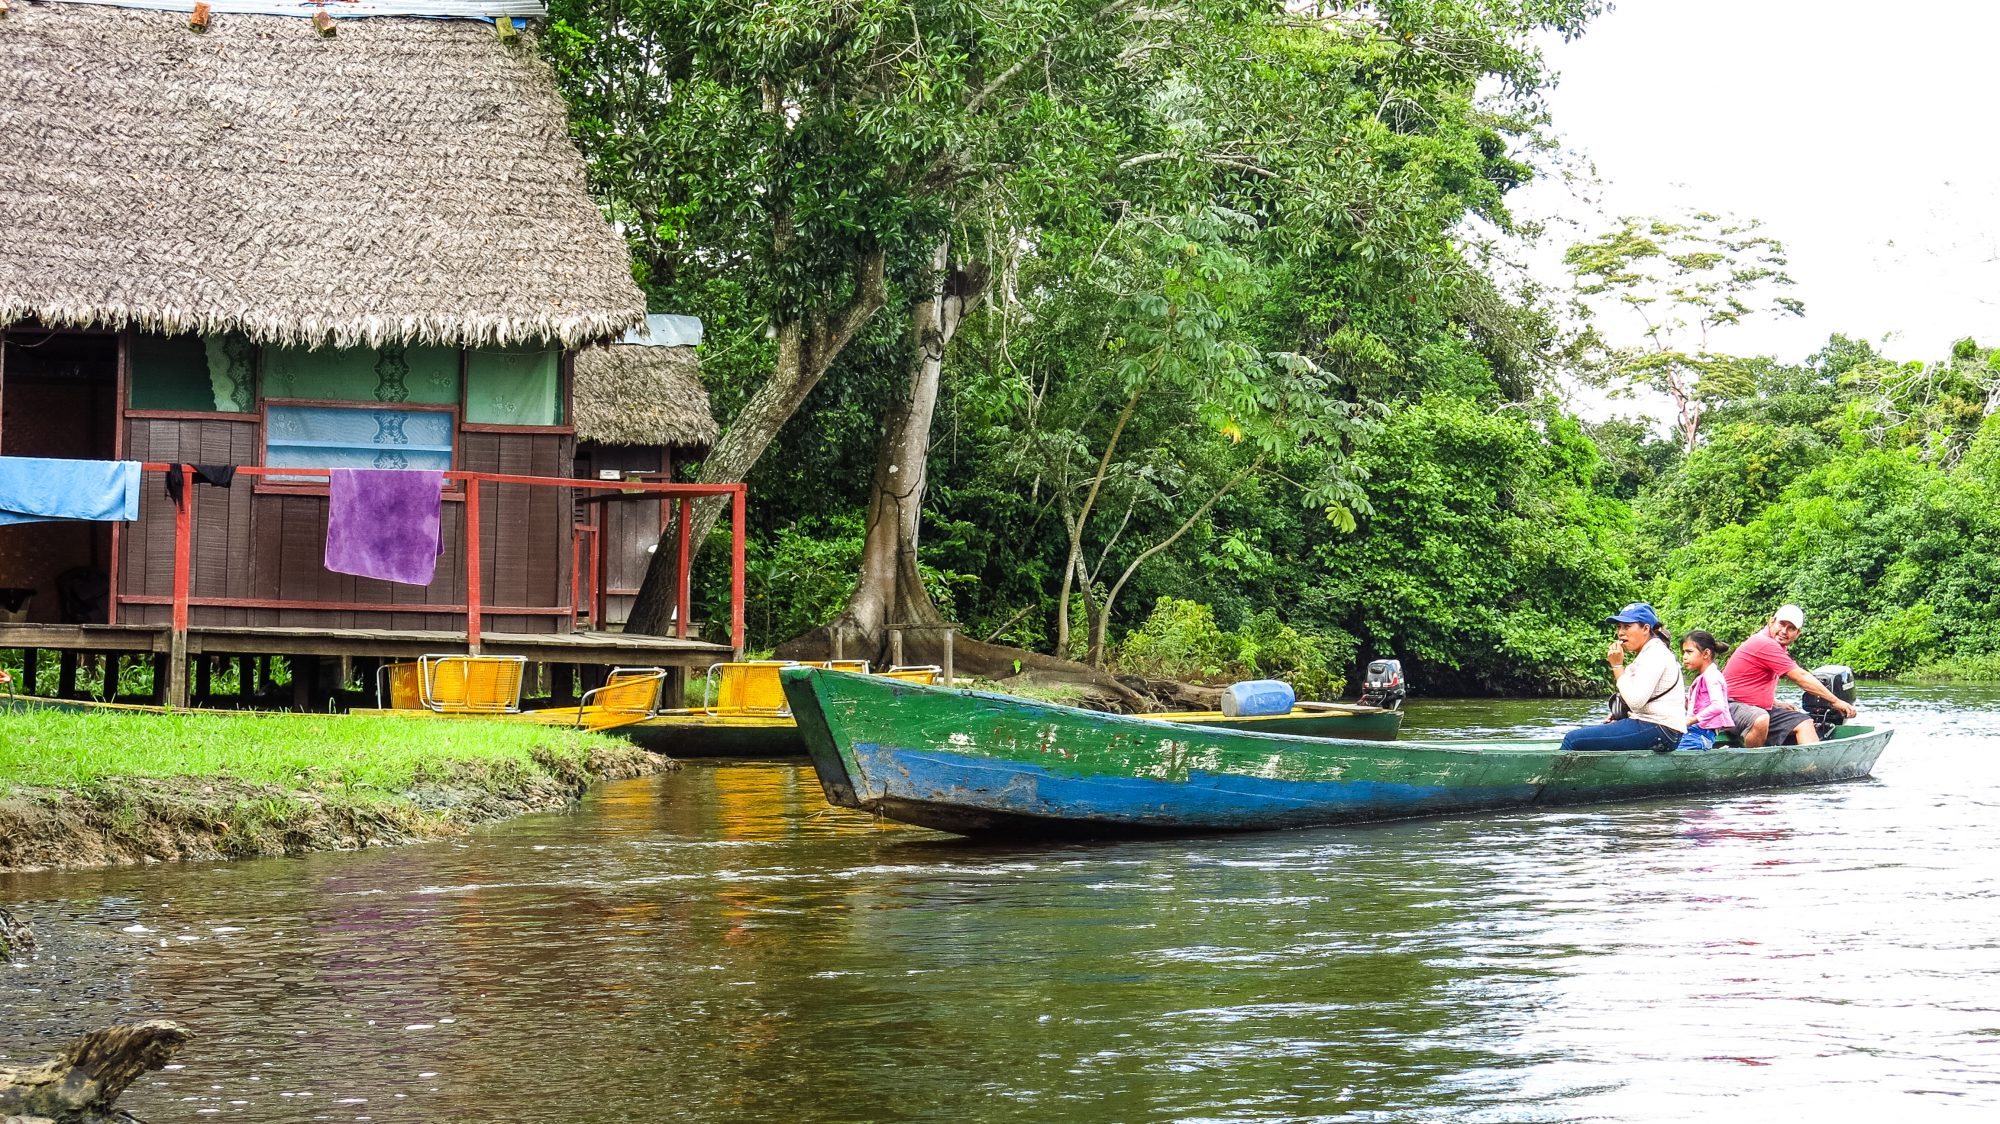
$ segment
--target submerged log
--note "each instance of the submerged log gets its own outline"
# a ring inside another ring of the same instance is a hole
[[[59,1056],[43,1065],[19,1070],[0,1068],[0,1124],[96,1124],[114,1121],[132,1122],[134,1118],[111,1107],[118,1096],[143,1073],[162,1067],[193,1036],[185,1027],[167,1020],[152,1020],[139,1024],[114,1026],[88,1034],[72,1042]]]
[[[16,917],[3,908],[0,908],[0,963],[6,962],[18,956],[33,952],[36,943],[31,928],[27,922]]]

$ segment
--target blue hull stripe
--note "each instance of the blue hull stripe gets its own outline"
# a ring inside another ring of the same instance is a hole
[[[860,803],[883,799],[916,804],[976,809],[1006,815],[1107,823],[1211,829],[1236,829],[1373,820],[1464,810],[1530,805],[1539,793],[1541,785],[1486,786],[1424,785],[1366,781],[1298,781],[1194,771],[1184,781],[1093,775],[1063,775],[1035,765],[939,751],[900,749],[873,742],[854,745]]]

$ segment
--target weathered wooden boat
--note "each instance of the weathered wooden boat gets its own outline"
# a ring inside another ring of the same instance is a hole
[[[1114,716],[992,694],[785,668],[781,680],[829,802],[913,824],[964,834],[1090,835],[1255,830],[1340,824],[1470,811],[1802,785],[1866,777],[1891,736],[1889,728],[1846,724],[1820,745],[1690,753],[1562,752],[1556,740],[1389,742],[1273,735]]]

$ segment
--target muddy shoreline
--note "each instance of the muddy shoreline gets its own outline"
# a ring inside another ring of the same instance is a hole
[[[17,785],[0,798],[0,873],[287,855],[437,840],[461,835],[473,827],[527,813],[568,808],[597,782],[658,774],[678,767],[672,761],[636,747],[599,747],[584,759],[537,752],[528,766],[455,761],[437,778],[392,794],[356,794],[337,788],[289,787],[213,777],[103,779],[85,789]]]

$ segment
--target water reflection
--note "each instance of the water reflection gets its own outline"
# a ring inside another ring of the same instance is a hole
[[[454,843],[292,860],[0,879],[0,901],[34,917],[46,951],[36,962],[0,973],[4,1061],[36,1057],[75,1032],[123,1017],[176,1016],[201,1032],[178,1069],[145,1078],[128,1107],[154,1120],[654,1120],[1679,1120],[1803,1108],[1835,1116],[1995,1103],[1990,1077],[2000,1059],[1997,884],[1983,856],[1997,780],[1988,752],[2000,727],[2000,694],[1931,689],[1875,699],[1903,728],[1873,782],[1802,791],[1214,839],[1031,847],[974,845],[826,808],[810,772],[786,765],[721,765],[607,787],[576,814],[533,817]],[[1590,703],[1418,703],[1411,734],[1537,732],[1593,714]]]

